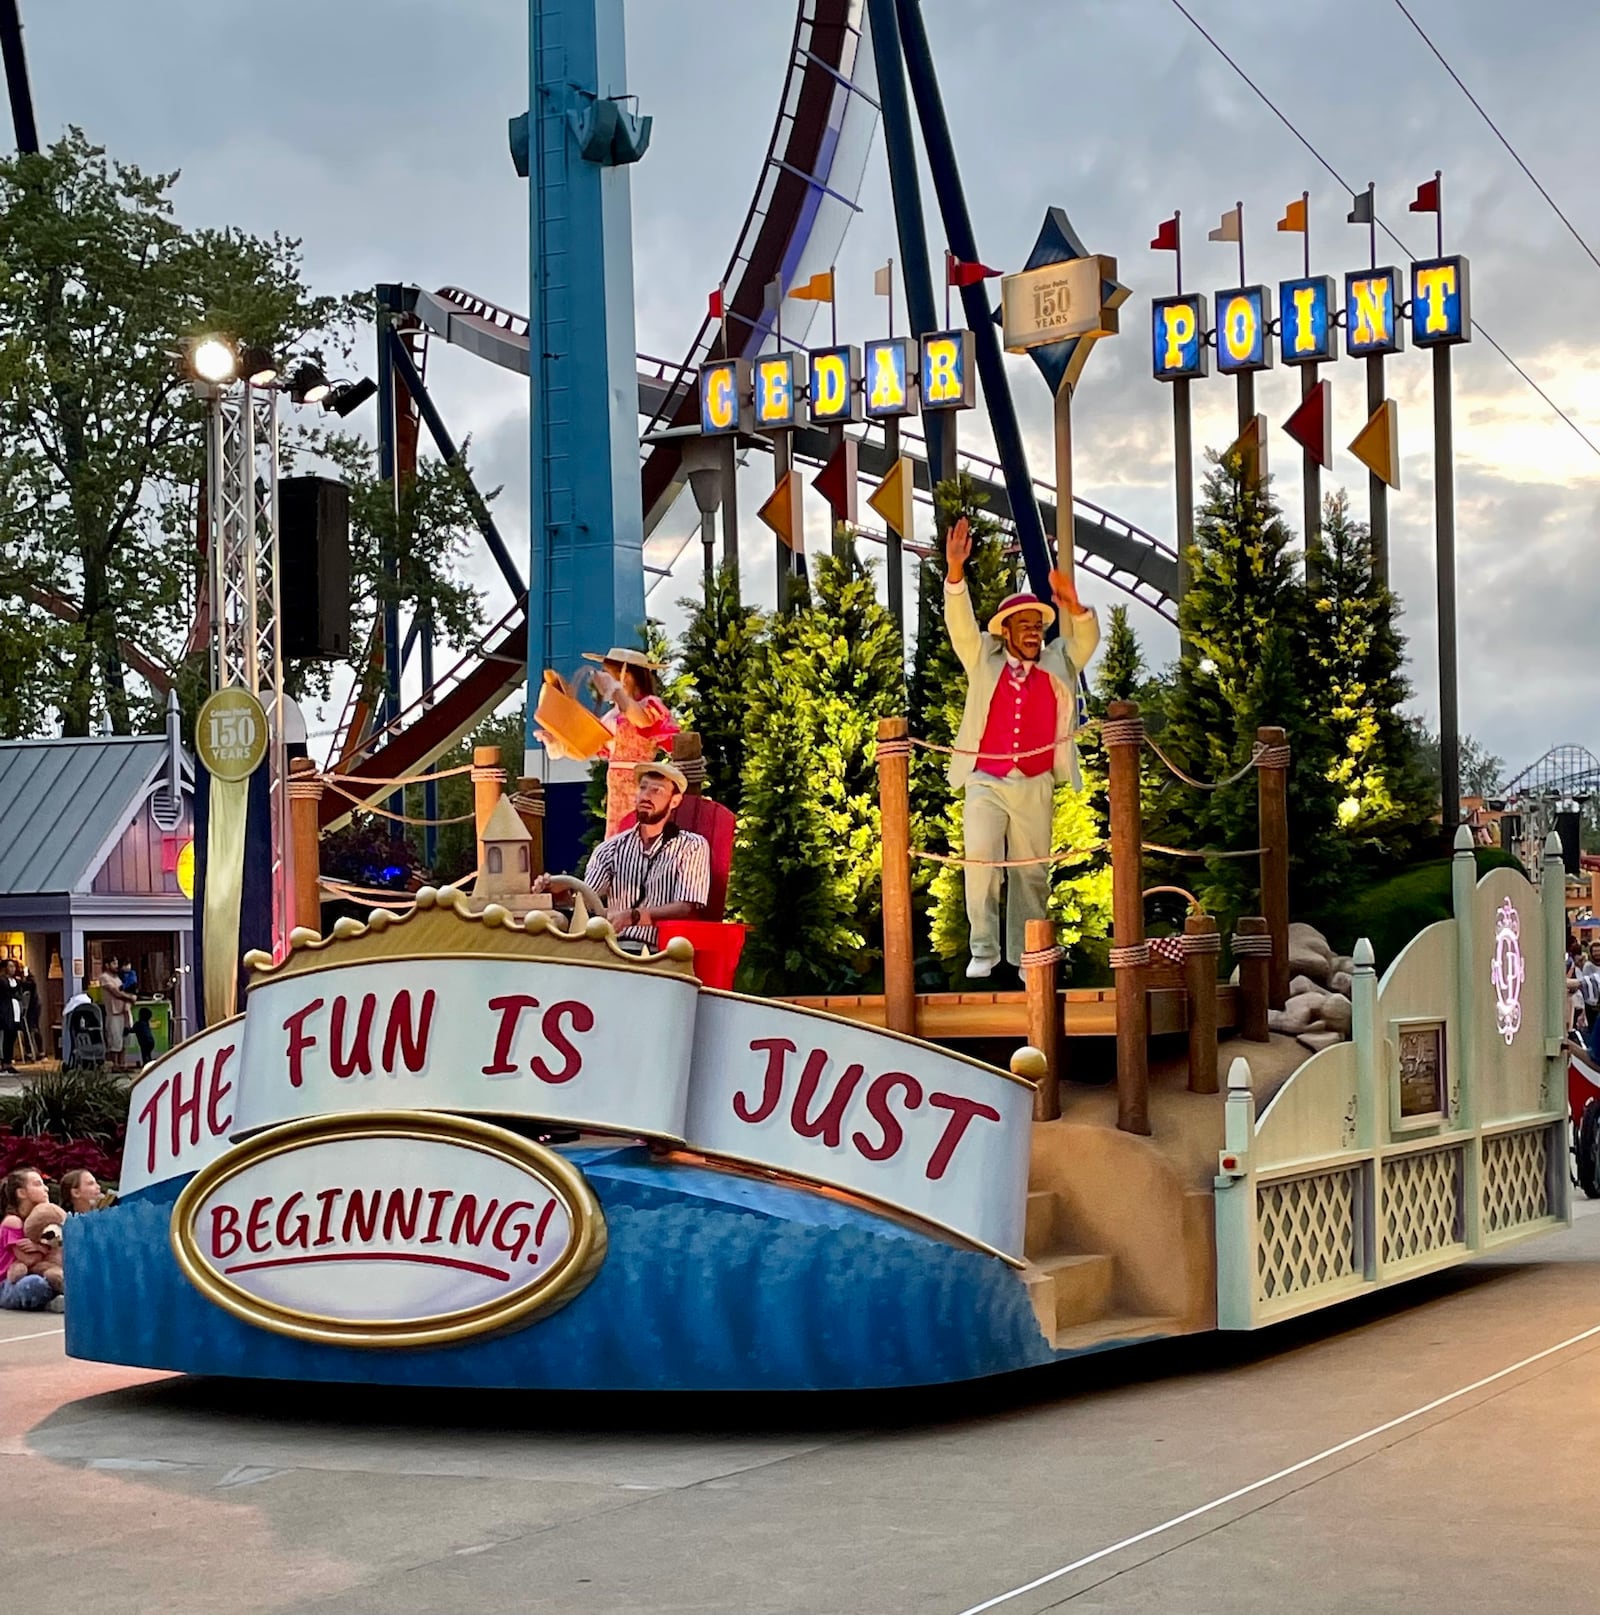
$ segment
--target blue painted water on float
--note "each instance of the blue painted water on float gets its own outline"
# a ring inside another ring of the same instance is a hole
[[[641,1390],[836,1390],[936,1384],[1002,1373],[1053,1361],[1017,1272],[996,1258],[954,1247],[852,1205],[799,1189],[653,1159],[645,1149],[567,1151],[602,1203],[608,1228],[608,1251],[591,1284],[560,1311],[507,1334],[439,1347],[381,1350],[313,1344],[255,1328],[209,1302],[181,1275],[168,1238],[171,1208],[186,1179],[167,1182],[70,1224],[66,1244],[66,1349],[73,1357],[208,1375],[429,1386]]]

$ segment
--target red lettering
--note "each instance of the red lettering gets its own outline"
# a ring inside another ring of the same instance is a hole
[[[420,1242],[424,1244],[439,1243],[443,1237],[437,1231],[445,1203],[452,1198],[454,1191],[449,1189],[429,1191],[428,1198],[432,1204],[426,1232]]]
[[[405,1191],[396,1188],[390,1192],[384,1214],[383,1237],[387,1240],[398,1238],[409,1240],[414,1237],[421,1206],[422,1192],[419,1188],[411,1191],[408,1204]]]
[[[552,1197],[546,1204],[538,1219],[534,1234],[535,1247],[541,1247],[550,1221],[557,1205],[556,1199]]]
[[[507,1203],[496,1222],[492,1238],[492,1242],[495,1248],[505,1253],[513,1263],[517,1260],[534,1230],[526,1219],[520,1220],[510,1232],[514,1237],[509,1245],[506,1240],[508,1220],[517,1212],[534,1210],[533,1202],[513,1201]],[[539,1255],[536,1250],[530,1261],[536,1263]]]
[[[363,1242],[371,1242],[376,1234],[383,1195],[378,1189],[365,1194],[362,1190],[351,1190],[342,1228],[342,1237],[345,1243],[352,1242],[353,1232]]]
[[[371,1035],[377,1004],[377,994],[368,993],[363,996],[357,1018],[357,1025],[347,1055],[341,1048],[349,1002],[341,995],[333,1001],[329,1051],[331,1068],[335,1077],[342,1080],[351,1077],[358,1069],[364,1077],[372,1075]]]
[[[844,1114],[864,1073],[861,1064],[854,1063],[848,1066],[836,1085],[830,1098],[819,1116],[814,1119],[808,1114],[828,1064],[828,1055],[818,1048],[808,1057],[791,1109],[790,1121],[795,1134],[805,1138],[822,1138],[828,1148],[840,1146]]]
[[[931,1107],[950,1111],[951,1118],[931,1156],[926,1171],[927,1180],[936,1181],[942,1177],[956,1149],[972,1120],[979,1117],[997,1123],[1001,1120],[1000,1113],[989,1105],[970,1099],[943,1093],[935,1093],[929,1097],[928,1103]]]
[[[488,1232],[499,1203],[497,1198],[489,1201],[483,1215],[482,1221],[474,1226],[471,1216],[478,1210],[476,1197],[470,1193],[462,1196],[452,1226],[450,1237],[452,1243],[462,1243],[463,1229],[466,1234],[466,1243],[475,1246],[481,1245]]]
[[[542,1056],[535,1056],[529,1064],[534,1074],[546,1083],[559,1084],[571,1080],[580,1070],[582,1063],[581,1053],[561,1029],[560,1022],[563,1016],[569,1018],[576,1032],[586,1033],[593,1028],[595,1017],[589,1006],[579,1001],[564,1001],[550,1006],[542,1019],[541,1032],[546,1042],[562,1055],[564,1063],[559,1071],[552,1071]]]
[[[139,1120],[141,1124],[148,1124],[147,1143],[147,1171],[153,1174],[156,1168],[156,1140],[157,1132],[155,1119],[160,1103],[170,1083],[165,1079],[155,1089],[140,1111]]]
[[[272,1197],[263,1195],[253,1202],[247,1223],[245,1239],[247,1246],[252,1252],[263,1253],[272,1248],[266,1236]]]
[[[323,1007],[324,1001],[320,996],[287,1017],[283,1024],[288,1036],[286,1056],[291,1086],[298,1088],[303,1084],[303,1052],[316,1046],[316,1038],[304,1032],[304,1023],[314,1013]]]
[[[235,1052],[235,1045],[228,1045],[218,1049],[213,1057],[209,1095],[207,1105],[207,1127],[212,1138],[224,1135],[233,1124],[233,1114],[231,1109],[226,1117],[219,1119],[218,1112],[221,1102],[234,1090],[231,1080],[225,1083],[221,1079],[224,1067]]]
[[[409,990],[400,990],[392,1003],[386,1028],[383,1049],[383,1064],[386,1071],[394,1073],[396,1051],[401,1053],[406,1071],[413,1074],[420,1072],[425,1062],[433,1012],[436,1001],[436,991],[429,989],[423,992],[420,1013],[414,1030],[411,1021],[411,994]]]
[[[752,1124],[764,1121],[775,1112],[781,1096],[786,1056],[796,1052],[796,1045],[787,1039],[767,1038],[754,1040],[749,1044],[752,1052],[763,1050],[767,1051],[767,1064],[764,1076],[764,1087],[759,1104],[752,1109],[742,1092],[735,1092],[732,1103],[735,1114],[741,1121]]]
[[[865,1103],[869,1114],[881,1130],[881,1142],[873,1145],[862,1131],[852,1133],[852,1143],[865,1159],[876,1162],[890,1159],[900,1151],[904,1141],[904,1129],[901,1122],[889,1108],[889,1096],[897,1087],[904,1092],[906,1110],[913,1110],[921,1106],[923,1095],[921,1084],[909,1074],[891,1071],[877,1077],[867,1091]]]
[[[334,1243],[331,1228],[334,1205],[343,1192],[341,1188],[332,1188],[318,1192],[315,1198],[322,1208],[322,1212],[314,1245],[319,1247]]]
[[[519,993],[491,998],[487,1007],[501,1016],[492,1062],[481,1069],[484,1075],[497,1076],[514,1074],[518,1068],[510,1057],[520,1017],[524,1011],[539,1008],[539,999]]]
[[[303,1192],[297,1190],[286,1199],[280,1209],[276,1220],[275,1233],[276,1242],[281,1247],[297,1246],[303,1250],[309,1247],[310,1217],[302,1212],[290,1219],[294,1209],[304,1198]]]
[[[239,1220],[237,1208],[229,1205],[211,1207],[211,1252],[215,1259],[226,1259],[237,1252],[241,1243],[238,1227]]]
[[[172,1079],[172,1100],[170,1117],[172,1154],[176,1159],[183,1147],[183,1123],[186,1117],[189,1123],[189,1142],[192,1147],[198,1145],[200,1139],[203,1061],[195,1068],[193,1094],[184,1098],[183,1072],[175,1072]]]

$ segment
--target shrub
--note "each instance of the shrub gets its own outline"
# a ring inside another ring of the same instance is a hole
[[[129,1083],[125,1078],[101,1068],[54,1070],[38,1076],[17,1094],[0,1096],[0,1127],[23,1138],[47,1136],[59,1141],[85,1140],[108,1146],[121,1139],[128,1110]]]

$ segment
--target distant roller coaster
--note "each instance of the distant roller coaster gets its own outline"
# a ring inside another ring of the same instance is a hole
[[[1551,797],[1580,799],[1600,795],[1600,760],[1588,749],[1579,743],[1567,742],[1552,748],[1504,784],[1497,794],[1506,798]]]

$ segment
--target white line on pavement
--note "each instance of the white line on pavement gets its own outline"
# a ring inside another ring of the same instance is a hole
[[[3,1346],[23,1341],[51,1336],[58,1336],[64,1333],[64,1328],[58,1328],[16,1336],[0,1338],[0,1346]]]
[[[1600,1336],[1599,1324],[1489,1375],[1251,1483],[1087,1555],[1035,1579],[963,1610],[959,1615],[979,1615],[1137,1544],[1143,1543],[1245,1497],[1262,1490],[1458,1400],[1582,1342]]]

